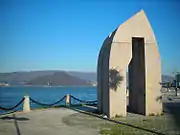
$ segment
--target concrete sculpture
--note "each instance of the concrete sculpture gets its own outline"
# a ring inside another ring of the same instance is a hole
[[[142,10],[129,19],[121,25],[115,30],[105,39],[99,54],[98,63],[98,67],[97,71],[98,75],[97,79],[98,83],[98,110],[105,114],[109,117],[113,117],[117,115],[126,116],[127,114],[126,95],[127,83],[126,81],[128,76],[126,74],[128,68],[129,78],[129,106],[132,111],[139,114],[148,115],[151,113],[157,114],[162,112],[162,103],[156,100],[161,94],[160,90],[161,88],[160,81],[161,83],[161,62],[157,44],[153,31],[143,10]],[[119,72],[123,79],[118,85],[116,89],[111,88],[109,82],[110,82],[109,73],[112,69]]]

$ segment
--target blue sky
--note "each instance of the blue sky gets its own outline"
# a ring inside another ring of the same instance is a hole
[[[130,17],[142,9],[145,11],[153,29],[158,43],[162,61],[162,72],[165,74],[172,74],[173,71],[180,71],[180,52],[179,54],[180,48],[180,1],[157,1],[153,0],[150,2],[143,2],[141,1],[137,2],[132,0],[128,2],[111,0],[113,1],[93,0],[76,0],[72,1],[64,0],[51,1],[45,0],[21,0],[23,1],[15,0],[0,0],[0,72],[26,71],[35,70],[62,70],[85,71],[96,71],[98,54],[103,41],[109,33]]]

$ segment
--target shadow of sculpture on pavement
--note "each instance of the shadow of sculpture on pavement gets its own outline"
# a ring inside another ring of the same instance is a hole
[[[15,127],[17,135],[22,135],[18,124],[18,120],[19,122],[22,121],[27,121],[30,119],[23,117],[18,117],[14,114],[11,116],[5,116],[0,118],[2,120],[13,120],[14,122]]]
[[[11,120],[24,121],[28,121],[30,119],[23,117],[15,117],[15,114],[12,115],[14,116],[5,116],[0,118],[0,119],[5,120]]]
[[[180,99],[178,102],[176,97],[176,99],[172,97],[170,97],[168,96],[163,98],[163,96],[160,96],[156,98],[157,103],[158,102],[162,102],[163,107],[161,108],[163,108],[163,112],[168,115],[172,116],[175,123],[179,130],[180,130]],[[165,99],[166,98],[168,99]],[[166,100],[168,101],[165,101]]]

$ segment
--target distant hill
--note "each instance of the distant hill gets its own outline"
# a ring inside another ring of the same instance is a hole
[[[97,74],[94,72],[79,72],[72,71],[68,72],[70,75],[75,76],[81,79],[88,81],[96,82]]]
[[[58,71],[31,71],[29,72],[20,72],[4,73],[0,73],[0,82],[5,82],[17,84],[24,82],[27,82],[40,76],[49,75],[51,75],[55,73],[56,72]]]
[[[84,72],[68,71],[52,70],[48,70],[46,71],[38,71],[22,72],[4,73],[0,73],[0,83],[7,83],[19,85],[26,84],[35,84],[37,85],[35,81],[36,81],[40,84],[44,85],[49,80],[51,80],[54,85],[58,84],[65,85],[70,84],[68,85],[75,85],[76,82],[79,86],[82,82],[82,85],[89,85],[88,81],[89,82],[96,82],[96,80],[97,76],[95,72]],[[162,75],[162,82],[166,82],[168,81],[172,82],[174,78],[174,77],[167,75]],[[77,82],[71,81],[74,79],[79,80],[79,82]],[[66,77],[65,82],[62,81],[65,81],[61,79],[64,77]],[[61,82],[57,82],[57,80],[61,80]],[[69,83],[68,82],[69,79]],[[81,83],[80,82],[81,80]]]
[[[28,85],[48,85],[49,82],[49,85],[56,86],[85,86],[90,85],[87,81],[80,79],[76,77],[72,76],[67,73],[63,71],[58,71],[60,72],[57,72],[51,75],[47,75],[41,76],[31,80],[25,84]]]
[[[0,73],[0,82],[27,82],[38,77],[46,75],[52,75],[57,72],[61,72],[61,70],[47,70],[43,71],[34,71],[24,72],[20,72],[4,73]],[[96,81],[96,73],[94,72],[85,72],[69,71],[63,71],[65,72],[72,76],[74,76],[87,81]]]

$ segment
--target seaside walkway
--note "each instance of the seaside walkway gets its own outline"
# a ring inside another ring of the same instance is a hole
[[[92,117],[88,117],[84,114],[79,113],[73,110],[64,108],[51,108],[53,109],[35,110],[34,110],[29,113],[20,113],[10,114],[6,116],[1,116],[0,119],[0,135],[52,135],[76,135],[74,134],[83,135],[98,135],[99,133],[98,125],[106,121]],[[76,120],[71,121],[71,117],[74,117],[72,116],[76,117]]]
[[[179,120],[180,121],[179,117],[180,107],[180,97],[174,96],[174,93],[163,93],[162,102],[163,102],[164,110],[168,115],[154,117],[154,116],[150,117],[129,113],[127,118],[109,119],[100,114],[98,114],[96,106],[91,105],[97,101],[87,101],[81,100],[69,95],[69,98],[65,97],[54,103],[48,104],[40,103],[30,98],[31,103],[35,103],[44,106],[49,106],[45,109],[37,109],[28,111],[26,114],[25,111],[8,114],[4,115],[0,115],[0,135],[40,135],[38,134],[47,135],[79,135],[99,135],[103,129],[107,130],[107,128],[101,125],[114,124],[118,124],[118,126],[111,128],[116,130],[115,128],[121,129],[123,130],[118,132],[127,131],[134,131],[138,134],[142,133],[143,134],[147,133],[148,134],[155,134],[160,135],[171,134],[175,132],[180,133],[178,128],[176,128],[180,126]],[[9,108],[1,107],[1,109],[10,110],[22,105],[24,100],[24,104],[26,104],[24,97],[18,104],[13,107]],[[82,105],[69,106],[67,103],[73,99],[79,101]],[[65,100],[66,106],[58,106],[56,105]],[[176,126],[172,125],[167,125],[175,122]],[[55,106],[57,108],[51,108]],[[178,131],[175,130],[178,129]]]

